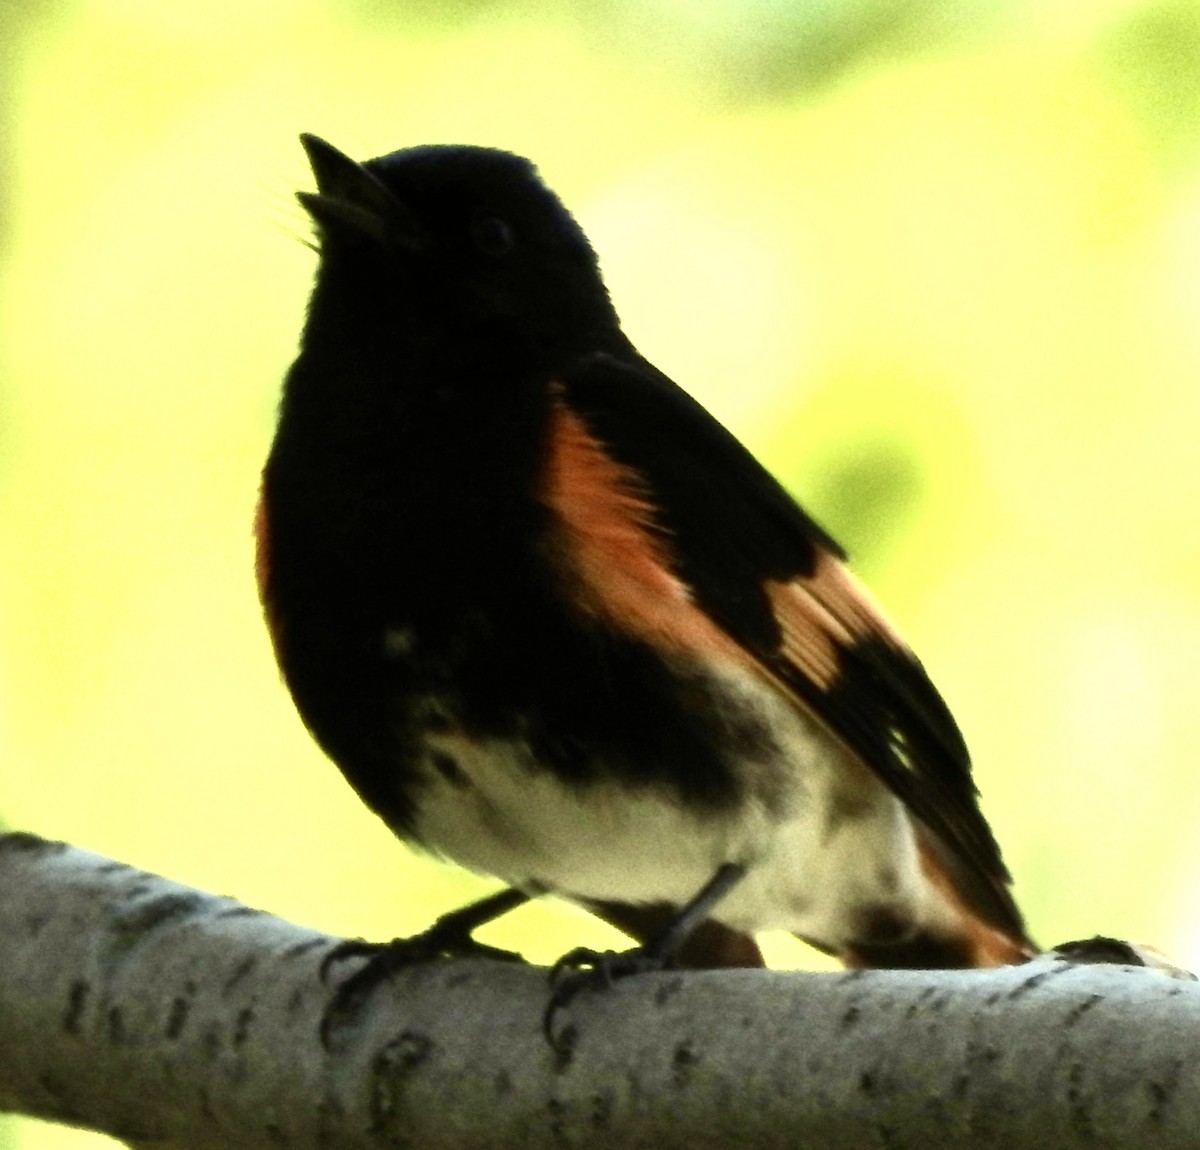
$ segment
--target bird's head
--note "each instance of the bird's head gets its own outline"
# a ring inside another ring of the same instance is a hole
[[[599,351],[620,336],[617,320],[601,278],[595,253],[578,224],[525,158],[500,150],[469,146],[425,146],[403,149],[359,164],[316,136],[302,136],[318,189],[297,196],[316,224],[322,261],[317,287],[319,297],[323,278],[337,278],[337,295],[370,296],[369,310],[429,330],[430,336],[487,340],[498,349],[513,340],[524,352]]]

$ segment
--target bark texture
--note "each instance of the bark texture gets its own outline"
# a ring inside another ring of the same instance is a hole
[[[560,1019],[558,1048],[550,1048],[539,1029],[547,992],[544,969],[484,961],[449,960],[412,965],[381,985],[356,1012],[337,1017],[323,1046],[319,1027],[338,980],[356,968],[356,959],[334,965],[329,983],[321,981],[321,959],[338,940],[76,849],[25,835],[0,836],[0,1108],[93,1128],[145,1147],[443,1148],[780,1147],[860,1148],[1041,1147],[1184,1148],[1200,1145],[1200,985],[1136,967],[1075,965],[1053,958],[994,972],[864,972],[828,974],[734,971],[639,976],[604,992],[583,992]]]

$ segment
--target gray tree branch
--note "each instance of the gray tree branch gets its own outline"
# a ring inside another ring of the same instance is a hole
[[[414,965],[386,983],[322,1045],[318,1025],[334,989],[320,980],[321,959],[338,940],[76,849],[25,835],[0,836],[0,1108],[93,1128],[147,1148],[334,1148],[679,1147],[961,1148],[1196,1147],[1200,1142],[1200,986],[1134,967],[1072,965],[1052,958],[996,972],[870,972],[819,974],[737,971],[640,976],[603,993],[583,993],[568,1007],[560,1049],[551,1050],[539,1029],[548,986],[544,969],[463,959]],[[355,960],[334,967],[332,982],[355,969]]]

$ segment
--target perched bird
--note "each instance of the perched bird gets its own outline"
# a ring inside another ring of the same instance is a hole
[[[284,383],[278,426],[263,477],[257,527],[259,586],[278,662],[304,723],[366,803],[401,839],[505,882],[511,889],[446,919],[434,947],[470,948],[469,929],[537,893],[555,893],[613,922],[644,944],[622,970],[674,961],[686,966],[760,965],[755,933],[782,927],[852,966],[971,967],[1022,961],[1033,952],[997,845],[980,811],[962,735],[919,662],[843,564],[844,553],[724,427],[637,352],[622,331],[586,235],[525,158],[478,146],[418,146],[359,163],[314,136],[302,136],[318,189],[298,196],[316,224],[320,261],[297,358]]]

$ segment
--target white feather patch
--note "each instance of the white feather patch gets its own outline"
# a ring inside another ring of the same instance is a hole
[[[591,900],[684,905],[694,897],[723,863],[741,863],[748,874],[715,909],[712,917],[742,932],[787,929],[836,950],[855,941],[865,915],[883,908],[898,922],[953,929],[958,916],[925,876],[919,864],[915,835],[903,805],[832,737],[750,673],[723,674],[722,687],[762,714],[783,752],[771,750],[744,767],[773,801],[750,797],[741,806],[718,814],[690,811],[672,793],[617,784],[569,785],[532,762],[528,747],[515,740],[468,738],[458,733],[427,733],[427,770],[416,829],[424,845],[464,866],[526,889],[546,889]]]

